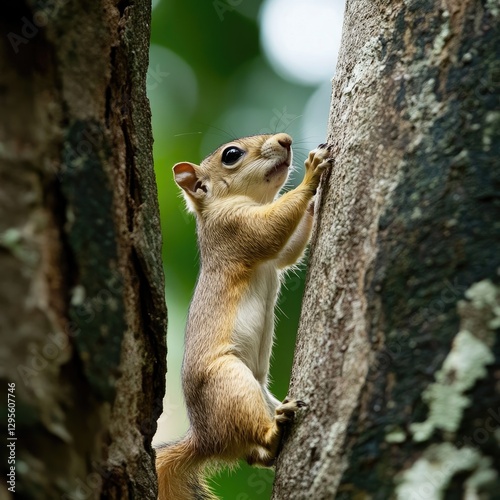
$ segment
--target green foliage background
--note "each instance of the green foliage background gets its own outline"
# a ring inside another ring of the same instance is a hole
[[[278,76],[266,61],[260,46],[258,16],[261,2],[244,0],[202,2],[191,0],[180,2],[163,0],[154,6],[149,70],[147,86],[153,114],[154,156],[159,192],[164,244],[163,253],[165,270],[167,305],[169,309],[167,396],[164,415],[159,421],[159,429],[156,441],[175,439],[185,432],[187,424],[180,392],[180,369],[184,323],[198,270],[194,218],[186,214],[183,202],[172,176],[172,166],[179,161],[199,162],[219,145],[242,135],[286,131],[294,137],[295,165],[302,166],[308,148],[299,134],[300,115],[315,88],[297,85]],[[280,302],[276,343],[274,349],[272,368],[272,391],[280,399],[286,397],[303,286],[303,270],[288,277]],[[222,498],[240,500],[269,498],[272,486],[273,471],[253,468],[243,463],[237,470],[223,472],[214,479],[214,489]],[[313,145],[323,141],[324,137],[308,138]],[[301,166],[294,176],[295,184],[302,176]]]

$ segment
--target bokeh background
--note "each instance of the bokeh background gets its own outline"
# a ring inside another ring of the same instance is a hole
[[[183,201],[172,177],[172,166],[179,161],[199,162],[220,145],[240,136],[287,131],[294,139],[294,171],[287,187],[297,185],[303,175],[303,162],[310,149],[325,141],[331,88],[341,36],[344,0],[221,0],[195,1],[153,0],[152,33],[147,87],[152,109],[155,166],[158,184],[164,245],[163,252],[166,281],[166,295],[169,314],[167,393],[154,444],[177,439],[186,431],[188,424],[181,391],[180,375],[185,321],[198,270],[194,218],[186,213]],[[273,393],[282,400],[287,392],[303,287],[304,269],[288,276],[279,301],[278,321],[271,373]],[[215,492],[225,500],[249,500],[270,498],[274,471],[254,468],[243,463],[233,471],[223,471],[212,480]]]

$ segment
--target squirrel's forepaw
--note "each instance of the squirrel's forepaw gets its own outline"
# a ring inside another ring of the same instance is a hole
[[[300,408],[307,406],[305,402],[301,400],[290,399],[286,398],[283,403],[278,406],[275,411],[275,419],[278,424],[284,424],[293,420],[296,411]]]
[[[331,147],[322,147],[327,145],[322,144],[317,148],[311,151],[308,158],[305,163],[306,169],[320,170],[321,171],[327,167],[331,166],[334,161],[331,155]]]

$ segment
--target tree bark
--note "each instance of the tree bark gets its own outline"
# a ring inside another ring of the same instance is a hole
[[[497,335],[500,324],[499,252],[500,230],[500,65],[500,9],[494,1],[380,0],[348,0],[340,55],[333,90],[328,141],[334,149],[335,167],[321,185],[319,219],[315,228],[289,395],[308,401],[309,407],[297,417],[278,460],[273,499],[337,498],[408,499],[498,498],[500,483],[498,474],[500,418],[500,343]]]
[[[164,388],[166,316],[157,195],[153,167],[149,102],[145,95],[149,42],[150,4],[148,0],[87,2],[18,0],[5,6],[1,17],[0,70],[0,296],[2,345],[0,349],[1,427],[9,445],[2,454],[0,496],[32,499],[75,498],[156,498],[156,482],[151,441],[162,406]],[[13,477],[9,458],[15,457]]]

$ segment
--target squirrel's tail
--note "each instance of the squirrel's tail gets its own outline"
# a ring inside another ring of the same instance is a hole
[[[204,475],[204,470],[206,466],[206,459],[200,456],[196,449],[192,438],[189,432],[184,438],[177,442],[165,445],[156,449],[156,467],[158,478],[158,500],[217,500],[217,497],[212,494],[206,482]]]

